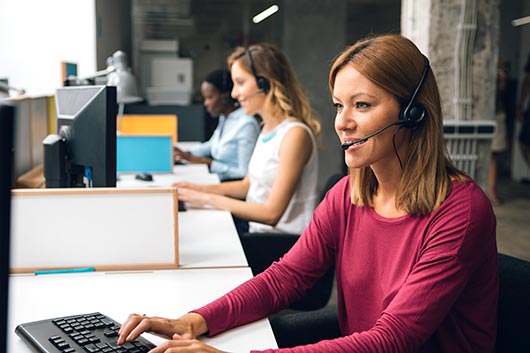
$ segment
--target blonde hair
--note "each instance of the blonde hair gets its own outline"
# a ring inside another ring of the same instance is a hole
[[[420,216],[432,213],[446,199],[450,192],[452,179],[464,179],[465,175],[455,167],[449,158],[443,135],[443,122],[439,92],[434,75],[430,69],[421,90],[414,102],[424,106],[427,115],[418,127],[411,129],[408,153],[404,160],[403,170],[396,195],[396,207],[403,209],[410,215]],[[366,38],[347,48],[335,59],[329,74],[329,87],[333,92],[336,77],[339,71],[347,65],[351,65],[364,76],[393,95],[402,107],[406,106],[421,78],[425,65],[423,56],[416,46],[408,39],[400,35],[391,34]],[[378,181],[370,167],[350,169],[351,199],[353,204],[373,206],[373,196],[378,186]]]
[[[317,139],[320,134],[320,122],[314,118],[313,112],[310,106],[308,98],[303,91],[287,59],[281,50],[272,44],[264,43],[252,45],[247,49],[243,47],[237,47],[229,56],[227,60],[229,69],[237,60],[242,69],[253,75],[251,64],[247,55],[247,51],[252,57],[252,63],[256,75],[264,78],[270,82],[270,89],[267,93],[266,103],[270,108],[273,115],[281,115],[299,120],[304,123],[312,130],[313,134]]]

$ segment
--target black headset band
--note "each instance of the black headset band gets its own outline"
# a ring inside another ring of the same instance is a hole
[[[249,49],[247,48],[245,48],[245,52],[248,59],[250,68],[253,74],[257,81],[258,77],[258,76],[255,69],[253,59]]]
[[[407,105],[404,109],[404,111],[408,111],[413,105],[417,97],[420,93],[425,81],[430,68],[430,64],[428,58],[424,55],[422,55],[424,60],[424,67],[420,80]]]

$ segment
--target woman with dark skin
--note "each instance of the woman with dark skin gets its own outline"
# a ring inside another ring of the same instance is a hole
[[[201,93],[204,99],[204,105],[211,117],[219,117],[219,124],[209,140],[187,151],[183,151],[177,147],[174,148],[175,158],[178,162],[184,160],[190,163],[200,163],[209,165],[210,172],[218,174],[221,181],[242,179],[246,175],[250,158],[260,130],[257,120],[252,116],[246,115],[243,110],[236,107],[236,101],[231,99],[230,95],[233,85],[229,70],[216,70],[207,76],[201,85]]]

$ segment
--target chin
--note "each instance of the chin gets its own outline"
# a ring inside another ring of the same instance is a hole
[[[255,111],[248,108],[249,107],[244,107],[244,112],[245,114],[250,116],[256,114],[256,112]]]
[[[367,165],[367,164],[357,158],[348,158],[348,156],[346,156],[345,161],[346,166],[349,168],[359,168],[366,167]]]

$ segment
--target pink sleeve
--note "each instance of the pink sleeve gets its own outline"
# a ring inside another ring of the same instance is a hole
[[[267,270],[211,303],[194,311],[204,317],[208,325],[210,336],[240,325],[264,318],[285,308],[291,303],[304,295],[305,291],[313,285],[329,268],[333,264],[334,258],[333,240],[325,237],[323,233],[316,230],[324,226],[319,220],[330,220],[329,215],[338,211],[327,208],[337,204],[337,200],[329,202],[324,202],[317,207],[310,225],[293,247],[281,260],[272,264]],[[343,193],[341,191],[334,193],[342,199]]]

